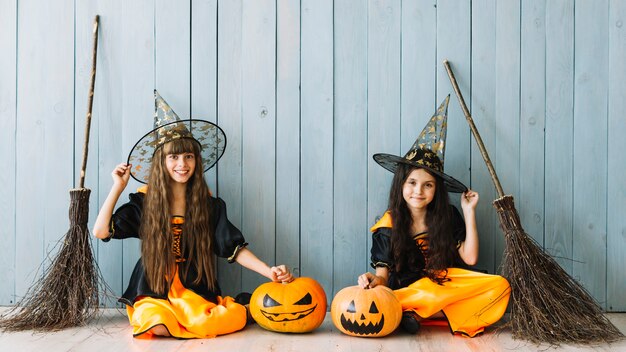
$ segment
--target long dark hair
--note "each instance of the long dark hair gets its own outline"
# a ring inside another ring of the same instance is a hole
[[[442,178],[424,169],[436,179],[434,199],[427,205],[426,224],[428,231],[428,255],[425,263],[414,241],[412,230],[413,220],[409,209],[403,196],[403,187],[408,177],[416,167],[399,163],[392,182],[389,199],[389,209],[392,219],[391,249],[395,262],[395,272],[423,267],[425,275],[438,282],[442,281],[442,271],[445,279],[445,270],[454,265],[458,257],[457,245],[452,235],[452,211],[446,186]]]
[[[185,277],[192,266],[197,275],[193,283],[197,285],[204,282],[213,291],[216,279],[212,247],[214,235],[212,231],[209,188],[204,179],[202,162],[199,145],[194,139],[182,138],[167,143],[158,149],[154,154],[148,184],[148,190],[145,196],[142,219],[140,229],[142,261],[147,275],[148,284],[153,291],[159,294],[165,294],[171,282],[176,266],[175,258],[172,250],[173,238],[171,234],[170,187],[168,186],[170,177],[165,166],[165,157],[170,154],[194,153],[196,162],[194,173],[187,183],[185,217],[181,242],[181,250],[186,257],[186,262],[181,267],[181,277]]]

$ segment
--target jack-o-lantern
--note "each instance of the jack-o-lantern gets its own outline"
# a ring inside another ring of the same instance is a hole
[[[325,318],[327,305],[326,295],[321,285],[316,281],[307,277],[300,277],[289,283],[283,283],[269,282],[261,285],[253,292],[250,302],[250,312],[255,321],[262,327],[270,331],[296,333],[310,332],[320,326]]]
[[[370,289],[364,289],[358,286],[347,287],[339,291],[335,296],[331,305],[331,316],[334,324],[338,330],[348,335],[363,337],[380,337],[385,336],[392,332],[399,326],[402,316],[402,308],[400,303],[394,294],[389,288],[380,285]]]

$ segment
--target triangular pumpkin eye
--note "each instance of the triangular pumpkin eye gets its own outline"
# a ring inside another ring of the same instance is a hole
[[[349,305],[347,309],[347,312],[351,313],[355,313],[356,312],[354,300],[352,300]]]
[[[308,305],[312,303],[312,296],[308,292],[303,298],[293,304],[296,305]]]
[[[267,294],[266,294],[263,299],[263,306],[266,307],[270,307],[281,306],[281,304],[272,298]]]
[[[372,302],[371,307],[370,305],[369,313],[379,313],[379,312],[376,306],[375,302]]]

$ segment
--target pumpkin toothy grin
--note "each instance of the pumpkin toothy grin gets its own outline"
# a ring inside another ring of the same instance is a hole
[[[384,325],[384,314],[381,318],[379,322],[375,324],[370,321],[368,324],[356,322],[358,321],[354,321],[347,319],[342,313],[340,320],[342,327],[347,331],[359,335],[379,334],[382,329]]]
[[[297,312],[277,313],[272,313],[265,310],[260,310],[264,317],[274,322],[292,321],[301,319],[305,317],[313,312],[317,306],[317,305],[313,307],[302,311]]]

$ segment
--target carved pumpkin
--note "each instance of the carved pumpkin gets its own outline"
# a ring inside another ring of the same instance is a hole
[[[331,305],[331,316],[334,324],[338,330],[348,335],[364,337],[380,337],[385,336],[392,332],[399,326],[402,316],[402,308],[400,303],[391,289],[383,286],[377,286],[371,289],[363,289],[358,286],[351,286],[340,290],[335,296]]]
[[[300,277],[289,283],[283,283],[269,282],[261,285],[253,292],[250,302],[250,312],[255,321],[262,327],[270,331],[294,333],[310,332],[320,326],[325,318],[327,305],[326,296],[322,286],[315,280],[305,277]]]

